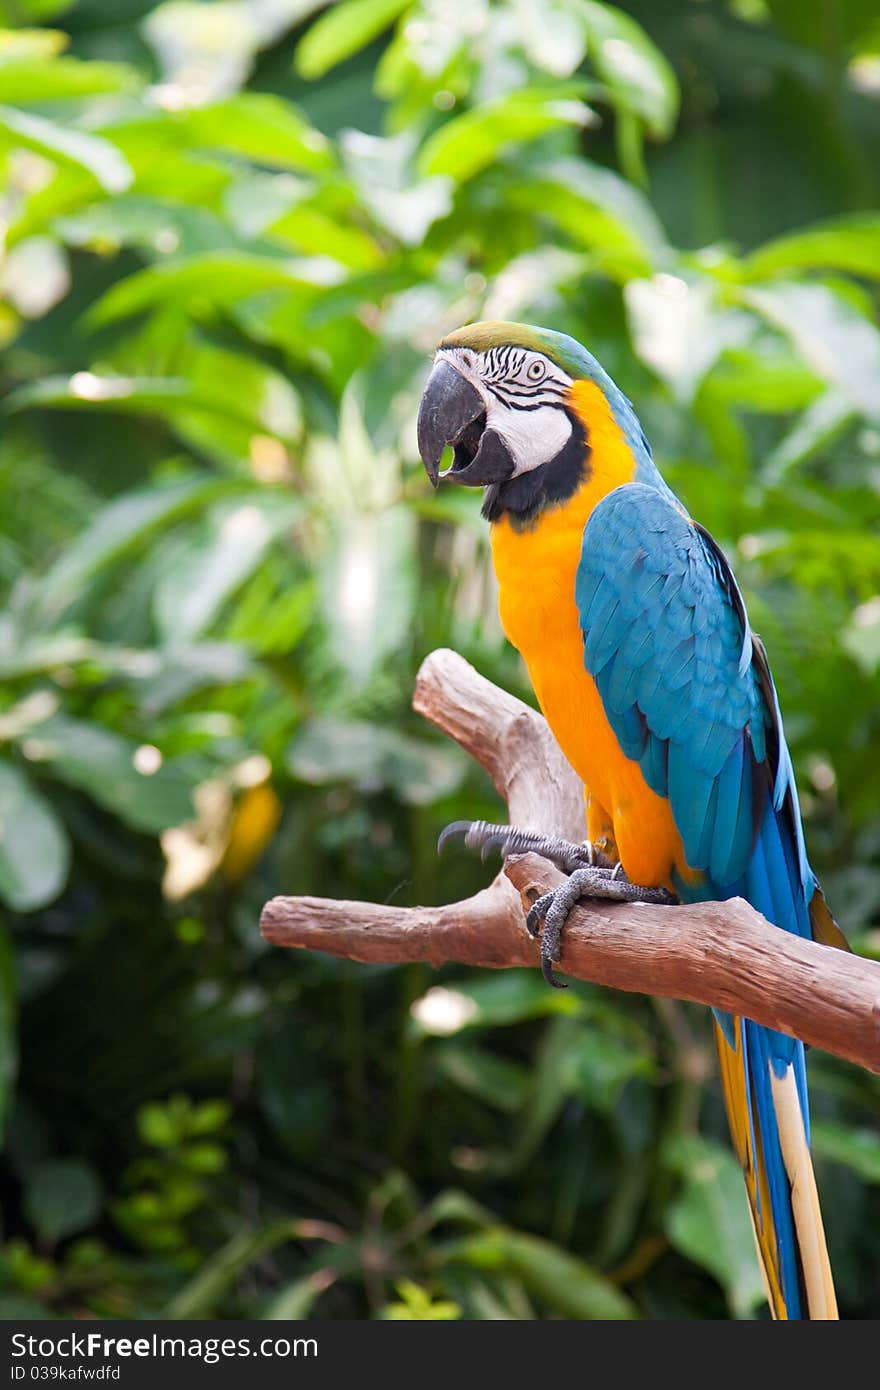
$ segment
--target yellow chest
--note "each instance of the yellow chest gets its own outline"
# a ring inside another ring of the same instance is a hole
[[[610,772],[619,747],[606,718],[595,683],[583,667],[583,642],[575,599],[575,581],[584,527],[592,507],[590,498],[578,496],[565,505],[544,514],[533,528],[517,531],[505,517],[491,527],[493,562],[499,585],[499,610],[504,633],[522,656],[539,703],[565,755],[595,797],[610,812],[612,808]]]

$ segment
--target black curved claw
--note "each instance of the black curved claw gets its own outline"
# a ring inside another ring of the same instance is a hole
[[[552,903],[554,893],[551,891],[537,898],[530,908],[526,918],[526,927],[532,937],[537,938],[541,935],[541,926]]]
[[[545,949],[544,942],[542,937],[541,964],[541,969],[543,977],[550,986],[556,989],[568,989],[568,984],[556,976],[553,971],[553,966],[559,957],[558,947],[555,956],[550,949]]]
[[[461,837],[468,849],[478,849],[484,863],[493,850],[498,849],[505,855],[507,845],[513,836],[517,833],[513,827],[492,824],[482,821],[458,821],[448,824],[441,833],[438,840],[438,853],[442,851],[451,839]]]
[[[438,837],[437,848],[438,855],[442,853],[445,847],[451,840],[460,836],[465,839],[473,824],[471,821],[456,821],[445,826]]]
[[[558,964],[561,956],[561,931],[563,923],[547,922],[559,889],[549,892],[536,899],[527,914],[526,923],[527,930],[534,937],[540,937],[541,945],[540,957],[542,974],[546,982],[554,988],[563,989],[568,987],[567,983],[557,978],[553,970],[554,965]]]

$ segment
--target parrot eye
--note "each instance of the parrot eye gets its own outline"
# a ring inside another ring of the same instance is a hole
[[[544,364],[539,360],[535,360],[529,364],[526,374],[528,380],[532,382],[538,382],[544,377],[546,370]]]

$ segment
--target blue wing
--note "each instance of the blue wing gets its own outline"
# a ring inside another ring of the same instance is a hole
[[[575,591],[584,639],[585,665],[596,681],[607,716],[626,755],[638,761],[648,784],[659,796],[668,797],[690,867],[704,871],[720,895],[743,877],[769,794],[776,809],[793,796],[793,778],[772,683],[761,646],[751,633],[738,587],[723,554],[709,535],[679,511],[669,496],[642,484],[628,484],[613,491],[594,509],[585,529]],[[794,843],[798,871],[805,889],[811,882],[795,804],[792,800]]]
[[[643,484],[627,484],[610,493],[594,510],[586,526],[576,585],[586,667],[595,680],[608,718],[626,756],[638,761],[649,787],[669,801],[689,866],[704,873],[702,885],[677,885],[684,898],[743,896],[777,926],[796,933],[845,945],[822,899],[807,861],[791,763],[783,732],[778,702],[763,647],[750,630],[741,594],[724,556],[712,538],[678,509],[672,496]],[[803,1044],[756,1024],[716,1013],[724,1087],[731,1127],[743,1165],[759,1243],[778,1314],[797,1318],[804,1305],[804,1266],[773,1094],[772,1075],[795,1087],[807,1143],[809,1134]]]

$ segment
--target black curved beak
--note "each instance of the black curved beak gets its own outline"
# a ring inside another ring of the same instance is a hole
[[[515,463],[500,435],[486,428],[485,404],[479,392],[447,361],[441,359],[435,363],[422,396],[418,418],[418,448],[431,484],[435,486],[442,477],[470,486],[482,486],[503,481],[512,476],[515,470]],[[452,466],[440,474],[439,463],[446,446],[453,445],[454,456]]]

